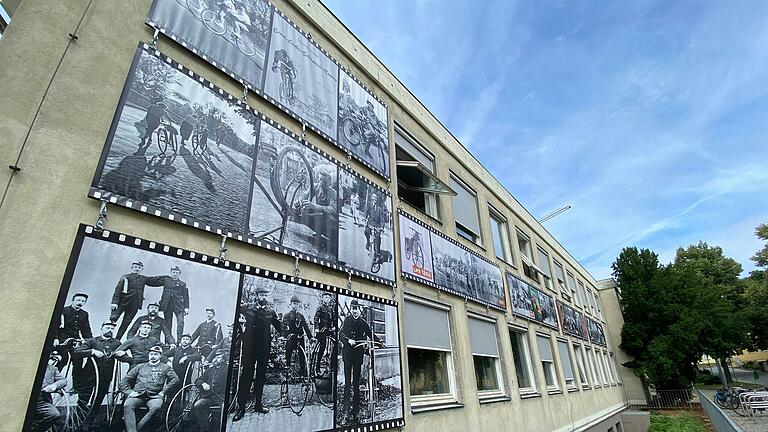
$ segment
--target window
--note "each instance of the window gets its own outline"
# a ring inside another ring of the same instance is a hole
[[[578,285],[579,295],[585,312],[589,312],[589,303],[586,296],[586,288],[583,282],[579,280]]]
[[[570,299],[570,291],[567,286],[565,277],[563,267],[559,262],[553,259],[553,263],[555,271],[555,276],[557,287],[560,291],[562,297],[566,299]]]
[[[438,204],[438,198],[440,194],[455,194],[450,188],[436,177],[434,156],[430,153],[406,132],[396,125],[395,134],[398,198],[435,219],[439,219]]]
[[[610,383],[615,385],[615,381],[613,377],[612,372],[610,368],[607,353],[601,351],[601,355],[603,366],[605,372],[604,376],[605,376],[604,384],[608,385],[610,381]]]
[[[4,5],[0,1],[0,39],[5,31],[11,20],[10,15]]]
[[[548,253],[541,248],[537,248],[539,262],[538,267],[542,273],[544,277],[544,283],[547,288],[552,289],[552,278],[550,266]]]
[[[531,355],[529,349],[527,333],[510,329],[509,333],[513,352],[513,358],[518,385],[521,395],[530,394],[537,394],[536,389],[535,381],[532,369]]]
[[[528,277],[538,282],[539,281],[538,276],[537,269],[533,261],[532,252],[532,248],[530,238],[525,234],[519,231],[517,231],[518,246],[522,263],[523,273]]]
[[[590,374],[590,381],[594,387],[599,385],[596,367],[592,350],[589,347],[585,348],[586,354],[586,359]]]
[[[550,338],[539,335],[536,336],[539,353],[540,362],[541,362],[544,373],[545,384],[549,392],[558,391],[557,378],[553,355],[551,342]]]
[[[574,374],[569,350],[567,342],[559,340],[557,342],[559,356],[560,358],[562,372],[565,380],[566,387],[573,389],[577,388],[576,387]]]
[[[593,315],[596,316],[596,310],[593,297],[593,293],[591,289],[587,287],[587,298]]]
[[[615,425],[616,432],[623,432],[623,427],[621,423],[619,422],[618,421]]]
[[[587,350],[588,357],[590,357],[590,363],[592,368],[594,368],[594,379],[593,383],[599,385],[606,380],[603,375],[603,371],[600,365],[599,352],[596,348],[592,348],[591,350]]]
[[[602,321],[603,317],[601,307],[600,308],[599,296],[597,292],[595,292],[594,295],[594,303],[596,310],[597,313],[596,316],[599,317]]]
[[[577,369],[582,388],[589,388],[589,381],[586,374],[585,363],[583,351],[581,345],[573,344],[574,353],[576,359]]]
[[[412,406],[426,405],[450,402],[456,402],[453,370],[451,342],[449,326],[449,308],[411,299],[406,299],[404,308],[405,318],[405,335],[407,347],[410,392]]]
[[[575,279],[573,275],[569,272],[566,273],[567,277],[567,282],[570,289],[571,294],[573,301],[576,306],[580,306],[580,304],[577,291],[577,287]]]
[[[496,257],[504,261],[509,262],[511,261],[510,257],[508,237],[507,222],[499,212],[489,206],[489,216],[493,240],[493,244]]]
[[[476,193],[463,182],[456,177],[451,175],[450,187],[457,193],[453,198],[453,211],[457,233],[460,236],[475,243],[480,243],[480,233],[478,213],[477,198]]]
[[[610,355],[610,361],[611,359],[610,365],[612,369],[614,375],[618,384],[622,383],[621,377],[618,372],[618,369],[616,365],[616,360],[615,356],[612,352]]]
[[[477,388],[480,398],[503,395],[500,383],[502,382],[495,322],[489,321],[484,319],[469,317],[469,330]]]

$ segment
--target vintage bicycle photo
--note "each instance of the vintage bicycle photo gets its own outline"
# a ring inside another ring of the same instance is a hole
[[[237,76],[252,88],[260,89],[261,87],[272,14],[272,6],[264,0],[229,0],[225,1],[207,0],[155,0],[147,18],[148,23],[173,37],[228,72]]]
[[[403,414],[402,383],[399,343],[399,333],[396,307],[371,300],[364,300],[339,294],[338,313],[338,335],[339,347],[338,354],[336,427],[347,427],[379,422],[401,418]]]
[[[333,428],[334,391],[336,340],[335,336],[336,316],[336,295],[326,291],[247,274],[243,280],[239,310],[240,323],[234,335],[234,365],[228,401],[227,431],[274,430],[324,430]]]
[[[394,246],[392,222],[392,206],[390,196],[367,182],[362,178],[351,174],[345,170],[339,172],[339,236],[338,259],[340,263],[389,280],[394,280]]]
[[[337,206],[338,168],[334,163],[262,120],[255,159],[249,212],[248,231],[250,236],[299,251],[325,260],[336,261],[338,250],[338,210]]]
[[[338,142],[359,158],[389,177],[389,157],[387,112],[386,107],[369,93],[356,81],[349,76],[345,71],[340,70],[339,101]]]
[[[43,350],[43,361],[39,370],[40,387],[34,391],[25,431],[120,431],[137,427],[153,430],[218,430],[221,422],[229,352],[218,348],[224,337],[227,326],[234,322],[239,274],[225,269],[86,236],[71,258],[74,267],[70,279],[65,281],[51,329]]]
[[[143,48],[139,48],[121,97],[94,184],[97,188],[164,209],[201,220],[232,232],[242,232],[245,225],[253,155],[259,119],[243,105],[220,94],[216,89],[203,84],[166,60]]]
[[[400,237],[401,267],[403,272],[430,282],[434,282],[432,255],[432,249],[429,230],[403,215],[399,214]]]
[[[337,138],[338,75],[339,69],[338,65],[281,15],[274,13],[264,85],[264,93],[285,109],[299,117],[333,140]]]

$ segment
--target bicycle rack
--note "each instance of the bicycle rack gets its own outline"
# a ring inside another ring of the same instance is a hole
[[[222,234],[222,237],[219,252],[219,259],[221,260],[225,260],[226,253],[228,250],[226,246],[227,236],[224,234]]]
[[[107,200],[101,200],[100,203],[99,215],[95,225],[96,232],[101,232],[104,230],[104,226],[107,221],[108,217],[107,212]]]

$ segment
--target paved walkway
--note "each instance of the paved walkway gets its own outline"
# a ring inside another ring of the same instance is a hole
[[[724,409],[723,411],[745,432],[768,432],[768,412],[758,413],[755,415],[754,419],[741,416],[735,410]],[[705,394],[708,399],[712,400],[715,393],[715,390],[701,390],[703,394]]]

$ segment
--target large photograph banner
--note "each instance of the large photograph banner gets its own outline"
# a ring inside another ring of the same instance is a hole
[[[302,139],[176,62],[143,44],[138,49],[121,97],[90,192],[90,196],[283,253],[386,284],[394,285],[393,239],[391,194]],[[361,254],[354,249],[364,244],[367,252]]]
[[[555,301],[553,297],[530,285],[508,272],[506,276],[509,287],[510,297],[512,304],[512,312],[517,315],[530,320],[535,321],[554,328],[558,329],[558,321]]]
[[[506,302],[501,271],[495,264],[424,224],[403,211],[399,210],[401,273],[405,277],[500,310],[506,310]]]
[[[589,334],[587,320],[583,313],[562,302],[557,301],[557,303],[560,319],[560,324],[563,331],[566,334],[589,341]]]
[[[594,344],[603,346],[607,346],[605,334],[603,329],[601,325],[596,321],[590,318],[587,318],[588,327],[589,335],[589,340]]]
[[[24,431],[129,431],[136,430],[171,431],[276,430],[343,431],[367,425],[376,430],[404,425],[397,302],[195,253],[121,234],[80,225],[44,345],[26,417]]]
[[[197,0],[154,0],[147,19],[147,24],[165,34],[292,116],[385,178],[390,178],[387,107],[309,36],[266,0],[235,0],[223,1]]]

